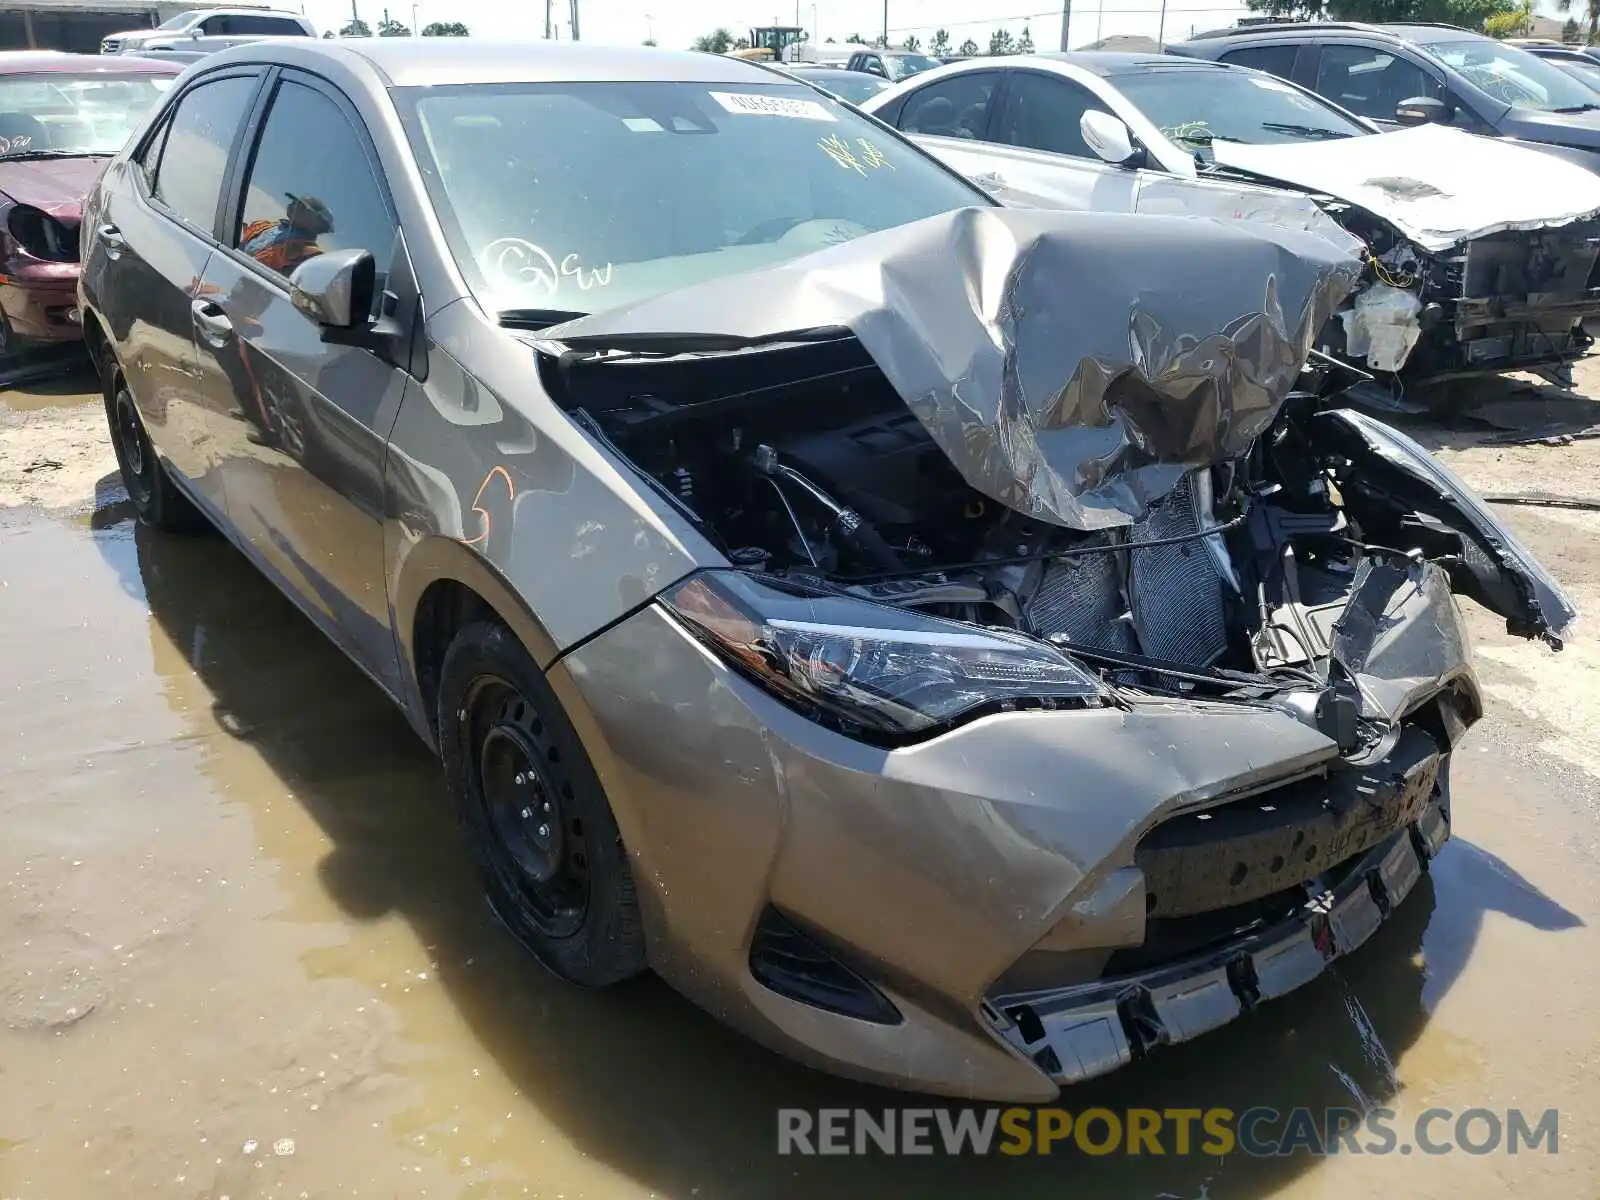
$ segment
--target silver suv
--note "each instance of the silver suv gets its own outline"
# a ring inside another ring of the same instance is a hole
[[[101,42],[101,54],[137,54],[157,50],[177,50],[209,53],[264,37],[317,37],[316,30],[305,17],[295,13],[264,9],[242,8],[193,10],[176,15],[155,28],[123,31],[107,35]]]

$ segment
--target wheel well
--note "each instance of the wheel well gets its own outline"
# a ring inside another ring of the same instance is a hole
[[[498,615],[491,605],[469,587],[455,580],[441,579],[430,584],[420,598],[413,620],[413,653],[416,675],[429,725],[437,734],[437,696],[443,660],[457,632],[466,625],[481,620],[499,621]]]

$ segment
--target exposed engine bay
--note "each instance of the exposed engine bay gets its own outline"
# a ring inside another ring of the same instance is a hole
[[[1315,392],[1337,387],[1353,373],[1328,361],[1314,361],[1273,422],[1241,459],[1189,472],[1130,526],[1088,533],[1026,517],[971,488],[852,336],[722,355],[660,356],[577,352],[541,360],[550,393],[596,436],[632,463],[740,569],[975,625],[1011,629],[1046,641],[1098,669],[1120,688],[1157,694],[1284,703],[1350,753],[1397,717],[1353,683],[1360,663],[1345,663],[1346,685],[1334,686],[1340,625],[1364,583],[1381,574],[1390,580],[1370,616],[1376,624],[1398,581],[1422,593],[1438,582],[1510,614],[1509,625],[1523,633],[1545,632],[1514,616],[1525,607],[1488,537],[1463,525],[1437,494],[1430,498],[1365,458],[1344,412],[1327,410]]]

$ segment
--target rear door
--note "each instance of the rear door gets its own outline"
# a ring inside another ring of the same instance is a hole
[[[256,558],[356,660],[391,688],[398,672],[386,598],[382,534],[384,452],[408,376],[369,346],[326,330],[291,303],[291,279],[298,264],[323,252],[367,249],[377,264],[380,297],[395,254],[398,224],[371,139],[357,111],[337,89],[311,75],[283,70],[269,85],[271,94],[249,153],[241,156],[235,201],[222,245],[205,270],[206,311],[198,343],[202,373],[211,402],[236,414],[223,452],[230,516]]]
[[[123,171],[120,186],[109,186],[92,235],[105,250],[100,277],[88,282],[99,300],[131,391],[158,452],[185,479],[200,501],[219,515],[226,510],[217,449],[228,433],[226,411],[201,386],[195,349],[192,311],[202,292],[204,271],[211,255],[226,170],[261,82],[259,72],[246,70],[205,75],[184,89]]]

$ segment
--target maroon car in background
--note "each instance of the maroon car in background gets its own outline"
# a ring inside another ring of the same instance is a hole
[[[105,57],[45,51],[0,52],[0,357],[15,351],[21,344],[70,342],[81,337],[77,316],[76,286],[79,273],[79,230],[82,202],[109,157],[116,153],[182,68],[180,64],[123,57]]]

